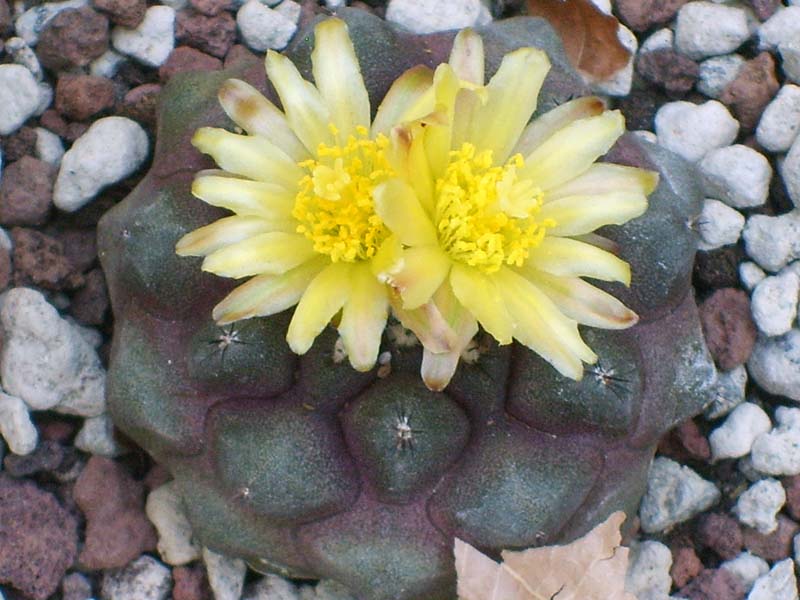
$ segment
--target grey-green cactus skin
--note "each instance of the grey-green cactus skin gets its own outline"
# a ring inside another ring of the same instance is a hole
[[[690,168],[677,157],[628,135],[611,151],[616,161],[657,169],[662,177],[645,216],[602,233],[618,243],[621,255],[633,265],[631,289],[611,286],[641,316],[640,324],[627,331],[582,331],[602,359],[580,382],[566,380],[526,348],[483,343],[477,362],[462,364],[444,393],[429,392],[419,380],[420,348],[399,346],[386,336],[384,347],[392,354],[391,373],[359,373],[333,358],[335,331],[325,331],[306,356],[293,356],[283,339],[290,313],[242,322],[221,330],[211,319],[211,309],[236,283],[201,272],[199,259],[178,258],[173,247],[181,236],[224,215],[190,196],[193,173],[213,165],[189,145],[191,134],[202,125],[232,126],[218,106],[215,93],[227,77],[242,77],[271,95],[260,61],[242,60],[221,72],[177,76],[163,91],[153,166],[135,190],[101,220],[100,252],[111,293],[116,325],[107,388],[115,424],[168,468],[176,479],[197,538],[211,549],[246,559],[254,568],[297,578],[334,578],[365,600],[450,600],[456,596],[452,538],[459,537],[488,553],[566,541],[581,535],[615,510],[635,514],[656,442],[669,427],[698,412],[707,400],[715,372],[703,341],[689,279],[696,241],[689,224],[700,209],[701,197]],[[398,33],[381,20],[354,9],[340,13],[348,22],[375,107],[393,79],[408,66],[446,61],[453,33],[421,36]],[[518,17],[483,29],[490,74],[509,49],[532,45],[546,49],[554,65],[542,91],[539,112],[585,92],[552,30],[542,20]],[[288,54],[308,75],[313,33],[302,34]],[[406,417],[413,431],[411,444],[400,443],[396,425]]]

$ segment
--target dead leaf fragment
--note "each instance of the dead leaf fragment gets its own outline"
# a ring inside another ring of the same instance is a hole
[[[619,23],[617,19],[600,11],[590,0],[528,0],[528,13],[532,16],[545,18],[560,35],[568,57],[575,68],[592,81],[604,81],[626,66],[630,57],[630,51],[621,44],[617,36]]]
[[[505,551],[501,553],[504,562],[500,565],[462,540],[456,539],[454,549],[456,570],[458,577],[457,590],[459,600],[636,600],[635,596],[623,590],[628,561],[628,549],[621,546],[620,527],[626,516],[619,510],[583,537],[567,545],[535,548],[519,552]]]

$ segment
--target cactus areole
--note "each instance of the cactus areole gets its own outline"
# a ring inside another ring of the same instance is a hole
[[[265,63],[245,53],[222,71],[177,75],[162,91],[153,166],[133,192],[102,218],[99,249],[112,296],[115,330],[107,387],[114,422],[172,472],[198,541],[217,552],[243,558],[255,569],[296,578],[337,580],[360,599],[449,600],[455,597],[454,536],[489,553],[569,541],[620,509],[635,514],[657,440],[668,428],[698,411],[707,400],[716,373],[703,342],[690,281],[696,238],[688,224],[699,211],[702,197],[690,168],[677,157],[628,133],[619,113],[588,97],[552,29],[540,19],[518,17],[477,30],[418,36],[403,33],[365,12],[347,9],[307,30],[283,55],[269,52]]]

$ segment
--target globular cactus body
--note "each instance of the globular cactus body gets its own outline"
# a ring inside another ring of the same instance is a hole
[[[678,158],[629,134],[611,151],[614,161],[660,171],[661,179],[644,217],[600,232],[617,243],[621,255],[632,266],[633,286],[603,285],[639,314],[640,323],[627,331],[584,330],[585,339],[601,358],[579,382],[566,379],[531,351],[517,345],[501,347],[482,337],[443,393],[429,392],[418,377],[422,351],[388,330],[383,345],[391,361],[365,374],[335,359],[335,331],[325,331],[305,356],[294,356],[283,339],[291,312],[218,327],[211,319],[212,308],[235,283],[200,271],[197,259],[178,258],[173,248],[181,236],[222,216],[224,211],[205,205],[189,195],[194,172],[213,166],[189,144],[195,129],[210,125],[231,127],[216,101],[217,90],[228,77],[238,77],[269,93],[260,62],[243,59],[223,72],[183,75],[171,82],[163,94],[153,167],[129,197],[103,217],[99,244],[114,306],[115,332],[108,383],[109,402],[117,425],[173,473],[198,539],[211,549],[246,559],[254,568],[300,578],[331,578],[346,584],[360,599],[450,599],[456,595],[452,548],[454,535],[489,553],[571,540],[616,510],[636,511],[656,442],[668,428],[701,409],[715,373],[703,342],[689,280],[696,239],[688,224],[699,210],[701,196],[688,167]],[[358,11],[344,11],[374,106],[400,72],[418,63],[434,65],[446,59],[453,34],[418,37],[397,33],[380,20]],[[546,49],[553,65],[540,96],[539,113],[584,91],[552,30],[540,19],[518,18],[483,29],[489,74],[508,50],[531,45]],[[287,54],[307,75],[312,38],[304,35]]]

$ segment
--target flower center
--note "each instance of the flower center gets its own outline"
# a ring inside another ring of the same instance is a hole
[[[382,134],[373,140],[368,138],[368,129],[359,126],[356,136],[350,135],[345,144],[331,146],[321,143],[317,150],[317,158],[298,163],[308,173],[301,179],[292,214],[300,222],[296,230],[313,242],[315,251],[329,255],[332,261],[355,262],[373,257],[389,233],[374,209],[372,194],[374,187],[394,175],[385,154],[390,141]],[[338,133],[335,127],[330,125],[335,137]]]
[[[435,206],[437,231],[442,248],[455,260],[477,268],[486,273],[496,272],[504,265],[522,266],[530,251],[541,243],[547,228],[556,225],[551,219],[538,221],[534,218],[542,203],[542,192],[529,181],[517,179],[517,170],[524,165],[522,155],[515,155],[503,166],[492,166],[492,154],[490,150],[477,153],[474,144],[464,143],[460,149],[450,152],[450,161],[443,175],[436,183],[436,202]]]

